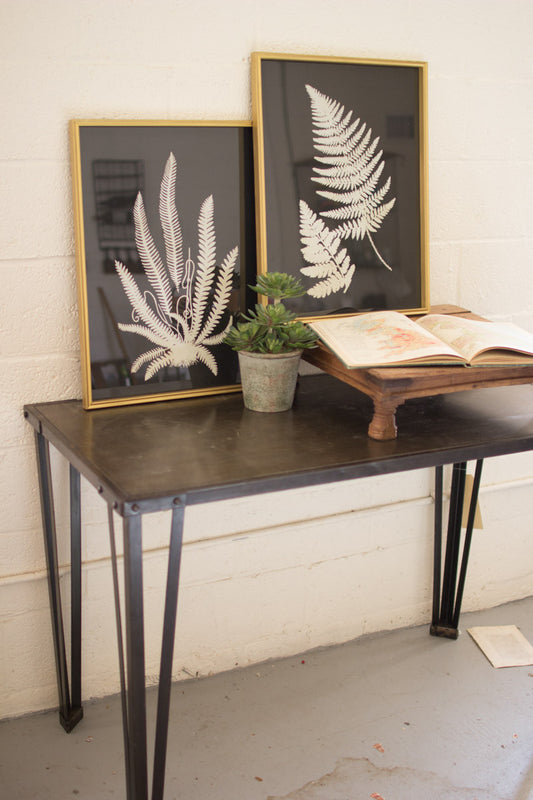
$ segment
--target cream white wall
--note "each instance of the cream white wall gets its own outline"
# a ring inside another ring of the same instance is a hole
[[[250,52],[258,50],[429,61],[429,157],[432,302],[456,302],[495,319],[512,320],[533,331],[532,242],[529,223],[531,204],[532,81],[530,51],[533,5],[525,0],[209,0],[0,0],[0,77],[3,123],[0,129],[0,247],[2,399],[0,405],[0,716],[18,715],[57,704],[32,434],[22,417],[22,404],[81,396],[67,126],[70,118],[244,119],[250,117]],[[187,511],[175,676],[204,674],[355,637],[361,633],[428,621],[431,597],[432,473],[422,472],[223,503]],[[475,536],[464,608],[484,608],[533,593],[532,526],[533,458],[517,455],[487,463],[481,496],[484,530]],[[84,696],[95,696],[119,690],[105,507],[84,483]],[[167,526],[165,515],[152,517],[146,531],[148,676],[156,674]],[[60,508],[67,488],[67,469],[60,457],[53,457]],[[59,535],[66,542],[66,518],[60,516]],[[62,543],[60,561],[69,560]]]

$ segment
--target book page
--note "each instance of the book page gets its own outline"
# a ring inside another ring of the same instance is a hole
[[[472,361],[476,355],[486,350],[497,350],[510,349],[520,353],[533,354],[533,335],[510,323],[499,323],[466,319],[449,315],[440,315],[436,314],[423,317],[417,321],[419,325],[447,343],[464,356],[467,361]]]
[[[533,664],[533,647],[516,626],[512,625],[505,626],[492,626],[468,628],[468,632],[495,668],[518,666],[527,666]]]
[[[450,361],[460,363],[464,361],[453,348],[435,338],[432,334],[399,312],[384,311],[367,313],[343,318],[338,317],[308,322],[310,326],[340,359],[349,368],[394,365],[425,361],[446,363]]]

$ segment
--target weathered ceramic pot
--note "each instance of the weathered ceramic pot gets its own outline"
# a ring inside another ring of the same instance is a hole
[[[291,408],[293,403],[301,354],[301,349],[287,353],[275,354],[262,354],[243,351],[238,352],[244,405],[250,410],[262,412],[278,412],[285,411]]]

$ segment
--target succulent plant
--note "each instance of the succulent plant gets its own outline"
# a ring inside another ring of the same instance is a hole
[[[284,298],[301,296],[306,292],[299,280],[285,273],[273,272],[258,275],[256,285],[249,288],[273,300],[273,302],[265,305],[258,303],[246,314],[242,314],[240,320],[236,321],[223,341],[235,351],[276,354],[315,347],[318,336],[281,302]]]

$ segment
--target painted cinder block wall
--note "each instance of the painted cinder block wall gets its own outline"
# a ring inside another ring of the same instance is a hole
[[[4,0],[0,5],[0,78],[3,121],[0,131],[1,402],[0,407],[0,717],[14,716],[57,704],[32,431],[22,418],[22,404],[81,396],[68,138],[70,118],[250,119],[250,53],[255,50],[429,61],[429,173],[431,300],[468,306],[493,319],[511,320],[533,331],[532,241],[530,232],[532,91],[529,33],[533,24],[533,5],[519,0],[268,0],[76,0]],[[356,637],[362,633],[428,621],[431,598],[432,474],[431,470],[216,504],[187,511],[175,668],[176,678],[219,671]],[[495,460],[486,464],[481,497],[484,529],[475,535],[464,608],[486,607],[533,594],[532,457],[523,455]],[[83,484],[84,697],[104,695],[119,690],[105,507],[90,486]],[[147,653],[149,678],[157,672],[168,521],[164,514],[151,517],[145,535]],[[68,563],[67,520],[63,511],[68,471],[62,459],[54,454],[61,562]]]

